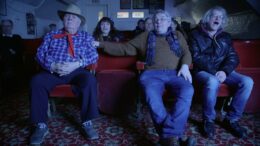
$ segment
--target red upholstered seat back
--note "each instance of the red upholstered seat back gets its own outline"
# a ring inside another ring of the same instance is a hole
[[[260,66],[260,41],[258,40],[246,40],[248,41],[242,40],[234,40],[233,42],[233,46],[237,52],[239,56],[240,60],[240,63],[239,68],[259,68]]]
[[[260,94],[259,90],[260,86],[260,41],[259,39],[257,40],[234,40],[233,42],[233,46],[237,52],[239,56],[240,60],[240,64],[238,68],[236,70],[240,73],[241,73],[250,77],[254,80],[254,86],[246,107],[245,110],[245,112],[259,112],[260,110],[259,105],[260,107],[260,98],[259,100]]]
[[[104,113],[111,114],[121,114],[130,112],[134,107],[134,101],[136,100],[137,96],[137,90],[136,75],[134,72],[127,70],[102,70],[104,71],[97,72],[96,77],[97,77],[98,85],[98,102],[99,110]]]
[[[37,48],[41,45],[42,41],[42,38],[37,38],[35,39],[23,39],[23,44],[25,48],[24,47],[24,51],[25,55],[31,55],[35,56],[36,52],[37,52]]]
[[[33,75],[39,71],[39,66],[35,59],[35,54],[36,56],[37,49],[40,45],[42,43],[42,39],[41,38],[38,38],[34,39],[23,39],[23,48],[24,46],[23,60],[25,65],[24,66],[24,71],[26,75],[26,80],[30,80]]]
[[[106,54],[100,53],[99,52],[99,56],[98,65],[96,71],[98,72],[104,70],[136,70],[135,68],[135,64],[137,60],[138,59],[134,56],[119,56],[121,57],[115,56],[111,56]]]
[[[99,57],[98,64],[96,71],[96,75],[98,83],[98,96],[99,110],[104,113],[111,114],[121,114],[130,112],[134,105],[133,105],[137,95],[136,71],[135,64],[137,60],[135,56],[120,56],[122,57],[115,56],[111,56],[103,53],[99,53]]]

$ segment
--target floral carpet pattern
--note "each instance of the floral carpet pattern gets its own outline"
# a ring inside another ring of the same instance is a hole
[[[94,125],[101,137],[97,140],[91,141],[84,139],[80,131],[79,109],[76,103],[73,99],[69,100],[60,100],[56,101],[57,112],[51,115],[53,116],[48,119],[49,134],[45,138],[43,145],[62,145],[74,146],[78,145],[87,146],[150,146],[155,145],[158,141],[158,136],[155,130],[147,108],[144,108],[142,117],[140,118],[131,115],[119,116],[111,116],[102,114],[99,118],[94,121]],[[216,136],[214,140],[210,140],[204,137],[201,133],[201,105],[192,105],[189,120],[187,124],[187,129],[185,135],[196,137],[198,146],[260,146],[260,114],[244,114],[240,122],[243,127],[247,129],[248,133],[248,137],[244,139],[239,139],[234,137],[222,127],[220,120],[216,120]],[[24,97],[4,99],[0,99],[0,146],[11,145],[28,145],[31,128],[29,121],[29,100],[25,95]]]

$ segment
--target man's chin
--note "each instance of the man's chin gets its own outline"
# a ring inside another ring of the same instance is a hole
[[[214,27],[210,27],[211,31],[216,31],[221,27],[219,26],[212,26]]]
[[[156,29],[156,33],[159,34],[165,34],[166,32],[161,31],[157,30]]]

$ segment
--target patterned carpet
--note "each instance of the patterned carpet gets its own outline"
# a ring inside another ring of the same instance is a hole
[[[69,100],[56,100],[57,112],[49,119],[48,124],[50,132],[46,137],[43,145],[73,145],[96,146],[128,146],[132,145],[141,146],[146,146],[155,145],[158,140],[158,136],[155,131],[147,108],[144,108],[144,118],[138,119],[133,116],[127,116],[121,117],[117,116],[101,115],[94,123],[94,124],[100,135],[100,139],[93,141],[85,140],[79,131],[80,131],[79,118],[79,109],[75,100],[71,99]],[[191,135],[197,138],[197,146],[210,146],[214,145],[219,146],[260,146],[260,114],[244,114],[244,115],[240,123],[248,130],[248,138],[244,139],[238,139],[234,137],[221,127],[219,120],[216,123],[216,138],[212,140],[205,138],[201,135],[201,105],[192,105],[190,116],[187,126],[186,135]],[[22,97],[16,98],[0,99],[0,118],[1,116],[0,125],[0,145],[28,145],[29,137],[31,129],[28,118],[29,112],[29,101],[26,94],[21,96]]]

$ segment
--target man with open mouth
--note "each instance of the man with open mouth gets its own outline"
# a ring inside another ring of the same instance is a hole
[[[246,136],[246,130],[238,124],[238,121],[241,117],[248,99],[252,90],[253,86],[253,82],[252,78],[241,74],[236,72],[235,69],[239,63],[239,58],[232,45],[231,36],[227,33],[223,31],[223,27],[224,27],[227,21],[227,16],[226,11],[223,7],[216,6],[207,11],[204,15],[198,28],[195,29],[191,34],[190,49],[192,54],[194,71],[194,78],[198,85],[202,87],[203,107],[203,122],[204,126],[203,129],[206,136],[210,138],[214,138],[215,130],[214,126],[214,122],[216,117],[216,113],[214,108],[216,103],[217,94],[221,83],[223,83],[227,85],[234,90],[233,98],[229,107],[227,113],[224,118],[223,124],[235,137],[242,138]]]

